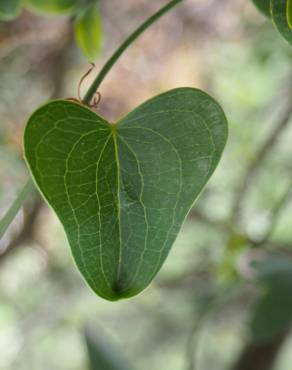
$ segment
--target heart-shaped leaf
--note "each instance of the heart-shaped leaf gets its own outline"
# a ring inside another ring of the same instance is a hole
[[[252,0],[254,4],[258,9],[259,10],[265,15],[270,18],[271,17],[270,10],[270,0]]]
[[[287,13],[288,5],[288,0],[271,0],[271,12],[273,20],[277,28],[284,38],[291,44],[292,44],[292,30],[289,25],[288,22],[288,17]]]
[[[41,192],[57,214],[65,229],[77,265],[87,282],[97,294],[109,300],[115,300],[136,295],[148,285],[161,267],[192,205],[218,164],[227,138],[227,122],[221,107],[204,92],[190,88],[180,88],[162,94],[146,102],[115,124],[111,124],[83,105],[69,101],[53,101],[39,108],[29,119],[24,136],[25,156],[33,176]]]
[[[20,13],[21,9],[21,0],[0,0],[0,20],[12,20],[16,18],[17,18]]]

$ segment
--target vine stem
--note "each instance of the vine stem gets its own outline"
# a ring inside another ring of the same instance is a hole
[[[19,210],[22,206],[27,197],[32,191],[35,188],[33,182],[31,178],[29,178],[23,188],[21,189],[16,198],[1,220],[0,223],[0,240],[4,234],[11,223],[17,214]]]
[[[119,58],[130,45],[147,29],[157,20],[179,3],[184,0],[172,0],[167,4],[151,16],[132,33],[120,46],[112,55],[105,64],[88,90],[83,100],[84,103],[89,105],[101,83]],[[34,189],[34,185],[32,179],[30,178],[19,193],[17,197],[4,216],[0,221],[0,238],[2,237],[22,206],[29,193]]]
[[[150,17],[133,32],[120,46],[112,55],[105,64],[88,90],[83,100],[84,104],[90,104],[90,103],[101,83],[104,79],[113,66],[128,47],[147,29],[156,21],[175,6],[184,0],[172,0],[167,4],[155,13]]]

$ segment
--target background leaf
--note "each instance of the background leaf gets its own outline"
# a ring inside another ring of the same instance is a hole
[[[272,17],[275,24],[277,28],[283,37],[291,44],[292,44],[292,29],[289,27],[287,17],[287,0],[271,0],[271,7]]]
[[[77,0],[48,0],[50,1],[44,0],[25,0],[28,7],[30,10],[38,12],[44,14],[63,14],[72,13],[74,10],[78,2]]]
[[[218,164],[227,139],[227,122],[221,107],[212,98],[202,91],[190,88],[183,88],[170,91],[153,98],[134,110],[114,126],[84,106],[68,101],[57,101],[46,104],[35,112],[29,120],[25,131],[24,142],[26,159],[37,184],[46,199],[56,212],[64,226],[77,265],[88,283],[97,294],[109,300],[131,297],[142,291],[152,280],[162,265],[192,205]]]
[[[11,20],[17,18],[20,13],[21,9],[22,1],[20,0],[0,0],[0,20]]]
[[[290,29],[292,29],[292,0],[288,0],[287,3],[287,21]]]
[[[94,61],[100,53],[102,46],[102,39],[103,41],[102,32],[102,23],[101,16],[99,10],[96,5],[88,7],[86,11],[81,14],[77,19],[75,23],[75,35],[76,41],[83,53],[90,61]]]
[[[90,370],[130,370],[133,368],[126,361],[115,346],[107,340],[103,334],[102,336],[100,330],[93,332],[93,329],[88,327],[85,331],[84,335],[88,353],[89,359]]]
[[[270,18],[271,17],[270,6],[270,0],[252,0],[254,4],[258,9],[259,10],[266,16]]]
[[[292,321],[292,262],[283,258],[275,258],[275,257],[260,263],[257,268],[258,279],[263,291],[262,297],[258,301],[252,318],[251,325],[252,337],[255,342],[268,342],[275,337],[279,336],[289,329]]]

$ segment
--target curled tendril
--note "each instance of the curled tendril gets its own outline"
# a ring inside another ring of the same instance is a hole
[[[81,86],[86,77],[90,74],[95,67],[95,65],[94,63],[90,63],[91,66],[90,67],[87,71],[81,78],[78,84],[78,98],[70,98],[66,99],[69,100],[77,102],[81,104],[86,105],[91,108],[97,108],[101,100],[101,96],[102,97],[100,92],[96,91],[94,96],[92,102],[88,103],[89,104],[84,103],[84,102],[81,97]]]

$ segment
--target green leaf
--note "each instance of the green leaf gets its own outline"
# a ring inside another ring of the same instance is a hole
[[[288,0],[287,3],[286,16],[287,14],[287,22],[290,29],[292,29],[292,0]]]
[[[162,94],[146,102],[115,124],[110,124],[103,118],[81,104],[63,100],[51,102],[38,109],[28,121],[25,132],[24,141],[26,159],[38,187],[63,224],[77,265],[88,283],[97,294],[109,300],[131,297],[142,291],[152,280],[162,265],[191,207],[218,164],[227,138],[227,122],[221,107],[204,92],[191,88],[180,88]]]
[[[33,11],[43,14],[68,14],[73,13],[77,4],[77,0],[25,0],[26,2],[27,7]]]
[[[91,6],[79,17],[77,19],[74,26],[75,30],[75,35],[76,41],[85,56],[91,61],[95,60],[100,53],[102,45],[102,23],[100,13],[96,6]]]
[[[20,13],[21,9],[21,5],[22,1],[20,0],[0,0],[0,20],[12,20],[18,17]]]
[[[270,18],[271,17],[270,6],[270,0],[252,0],[254,4],[258,9],[261,12],[266,16]]]
[[[292,322],[292,262],[283,258],[275,258],[275,257],[260,263],[257,268],[258,272],[258,278],[260,285],[263,289],[263,293],[257,303],[255,309],[251,322],[251,328],[252,338],[254,342],[270,342],[274,338],[279,336],[289,329]]]
[[[272,17],[275,24],[277,28],[283,37],[291,44],[292,44],[292,30],[289,26],[288,24],[287,9],[287,0],[271,0],[271,7]]]
[[[15,200],[8,210],[4,216],[0,221],[0,239],[2,238],[9,226],[12,222],[22,206],[25,200],[30,193],[34,187],[34,185],[31,179],[29,179],[17,196]]]
[[[126,361],[115,346],[106,339],[104,335],[100,335],[100,330],[93,333],[93,329],[86,329],[85,334],[85,338],[89,360],[90,370],[130,370],[131,367]]]

